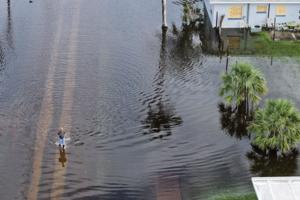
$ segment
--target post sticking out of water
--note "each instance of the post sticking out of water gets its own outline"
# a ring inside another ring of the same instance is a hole
[[[274,19],[273,33],[273,42],[275,40],[275,36],[276,26],[276,16]]]
[[[271,56],[271,60],[270,64],[272,67],[273,63],[273,56]]]
[[[167,30],[168,26],[167,25],[167,0],[162,0],[162,28],[163,30]]]
[[[227,46],[227,48],[226,55],[227,53],[226,60],[226,74],[227,74],[229,62],[229,49]]]
[[[216,23],[215,27],[218,28],[218,20],[219,16],[218,18],[218,12],[216,12]]]

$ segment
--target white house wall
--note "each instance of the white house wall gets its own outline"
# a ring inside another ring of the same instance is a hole
[[[210,18],[211,23],[212,21],[212,26],[215,27],[216,26],[216,22],[217,12],[218,14],[218,20],[219,22],[221,15],[225,15],[222,26],[224,28],[240,28],[242,23],[242,19],[228,19],[228,12],[230,7],[236,5],[242,5],[243,7],[243,16],[246,23],[247,21],[247,4],[213,4],[210,8],[213,12],[211,17]],[[276,4],[271,4],[270,7],[270,19],[274,20],[275,15],[276,17],[276,22],[279,23],[289,22],[293,21],[300,22],[299,18],[300,14],[300,4],[285,4],[287,11],[287,12],[286,16],[281,16],[276,16]],[[266,13],[258,13],[256,12],[257,6],[258,4],[249,4],[249,25],[250,27],[254,27],[256,25],[263,25],[267,23],[268,16],[268,12]]]
[[[287,10],[287,15],[285,16],[276,16],[276,23],[282,23],[289,22],[293,21],[300,22],[299,18],[300,14],[300,4],[286,4],[285,6]],[[271,4],[270,14],[270,18],[273,19],[276,14],[276,4]]]
[[[228,19],[228,12],[230,7],[236,5],[242,5],[240,4],[216,4],[214,5],[213,16],[213,27],[217,26],[216,25],[216,19],[218,14],[218,21],[219,21],[221,16],[224,15],[225,15],[225,17],[223,21],[222,26],[224,28],[239,28],[241,25],[242,20],[240,19]],[[243,15],[246,19],[247,10],[247,6],[243,6]]]
[[[249,21],[248,25],[251,27],[255,27],[253,26],[258,25],[260,26],[267,23],[268,16],[268,12],[264,13],[257,13],[257,5],[259,4],[250,4],[249,15]],[[263,5],[267,5],[268,7],[268,4],[260,4]]]

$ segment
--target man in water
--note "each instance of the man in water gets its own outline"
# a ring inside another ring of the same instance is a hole
[[[61,148],[61,145],[64,149],[65,145],[65,132],[63,128],[60,128],[58,134],[57,132],[59,139],[59,145]]]

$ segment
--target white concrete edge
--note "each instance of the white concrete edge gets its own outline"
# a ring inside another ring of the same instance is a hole
[[[289,177],[253,177],[251,178],[254,189],[257,196],[258,200],[262,200],[262,198],[260,192],[259,192],[256,184],[254,183],[262,182],[266,182],[269,188],[273,199],[275,199],[275,197],[273,193],[272,188],[270,186],[270,182],[275,181],[286,182],[288,185],[292,193],[293,199],[296,200],[297,200],[298,197],[297,197],[293,188],[291,185],[291,182],[294,181],[299,181],[300,183],[300,178],[299,176],[295,177],[296,176],[291,176]]]
[[[300,181],[300,177],[298,176],[290,176],[286,177],[253,177],[251,178],[253,183],[254,180],[255,182],[258,181],[268,181],[266,180],[270,181],[268,180],[275,181],[287,181],[291,180],[294,181],[292,180]]]
[[[257,186],[256,188],[256,184],[253,184],[257,181],[255,180],[259,178],[256,177],[253,177],[251,178],[252,182],[256,195],[258,199],[259,200],[261,200],[262,199],[259,192]]]

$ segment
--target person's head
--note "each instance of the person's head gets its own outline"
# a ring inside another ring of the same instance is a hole
[[[65,131],[64,130],[62,126],[59,130],[61,132]]]

